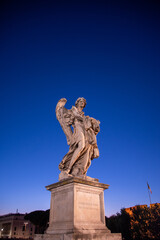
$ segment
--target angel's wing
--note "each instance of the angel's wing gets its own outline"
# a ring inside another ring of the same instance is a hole
[[[56,116],[66,136],[67,140],[67,144],[69,145],[71,144],[72,136],[73,132],[72,131],[71,126],[73,122],[73,116],[72,111],[67,109],[64,107],[67,101],[65,98],[63,98],[59,100],[56,106]]]

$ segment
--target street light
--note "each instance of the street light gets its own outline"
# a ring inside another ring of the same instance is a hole
[[[1,231],[1,235],[2,237],[2,233],[4,229],[2,227]]]

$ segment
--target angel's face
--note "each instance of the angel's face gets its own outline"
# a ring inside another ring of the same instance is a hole
[[[77,105],[79,105],[77,106],[83,109],[85,107],[85,103],[83,99],[80,99]]]

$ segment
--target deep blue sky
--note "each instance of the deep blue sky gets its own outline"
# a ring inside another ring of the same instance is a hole
[[[149,200],[146,181],[148,181],[153,193],[151,197],[153,203],[160,202],[160,13],[160,1],[106,1],[40,1],[9,1],[5,0],[0,2],[0,82],[0,107],[1,111],[0,126],[0,214],[6,214],[10,212],[28,212],[40,209],[47,210],[50,206],[50,194],[44,186],[57,182],[59,173],[58,165],[62,158],[68,150],[65,136],[55,116],[55,106],[60,98],[65,97],[68,101],[66,107],[71,108],[77,98],[82,96],[87,99],[86,114],[100,120],[102,129],[98,135],[98,144],[100,151],[100,157],[94,160],[88,172],[89,176],[97,178],[102,182],[110,185],[110,189],[105,191],[105,207],[107,216],[114,214],[124,207],[129,207],[138,204],[149,204]]]

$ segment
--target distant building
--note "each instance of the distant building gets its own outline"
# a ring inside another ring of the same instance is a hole
[[[29,220],[25,220],[24,218],[25,214],[15,213],[17,214],[9,214],[1,216],[0,217],[0,238],[16,238],[31,239],[34,237],[35,227]]]

